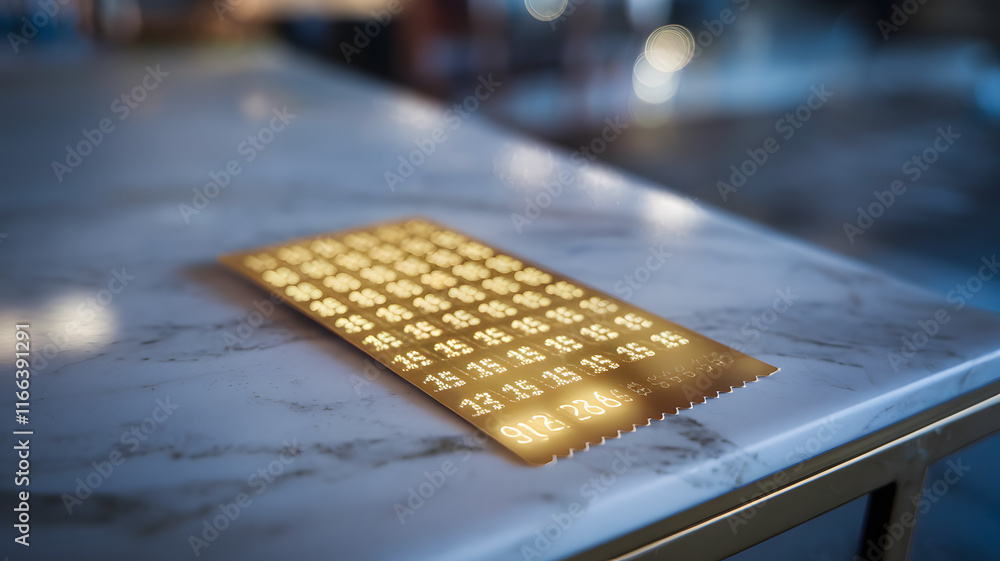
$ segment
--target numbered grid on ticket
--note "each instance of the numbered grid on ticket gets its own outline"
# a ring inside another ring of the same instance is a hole
[[[220,257],[224,264],[285,299],[288,303],[358,347],[532,464],[544,464],[683,409],[777,371],[774,367],[626,303],[440,225],[425,220],[415,219],[338,233],[324,234]]]

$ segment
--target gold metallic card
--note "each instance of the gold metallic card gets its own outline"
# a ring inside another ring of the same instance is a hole
[[[220,261],[265,288],[281,295],[288,303],[358,347],[532,464],[544,464],[658,419],[777,371],[774,367],[626,303],[440,225],[419,219],[288,241],[283,244],[222,256]]]

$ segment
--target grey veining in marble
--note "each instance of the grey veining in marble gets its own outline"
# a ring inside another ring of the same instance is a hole
[[[669,516],[999,378],[1000,319],[970,307],[962,308],[857,264],[783,237],[598,164],[582,165],[567,154],[497,129],[473,113],[452,130],[439,106],[269,47],[249,51],[153,51],[99,59],[79,67],[51,64],[3,78],[3,185],[0,218],[0,330],[10,342],[13,323],[29,321],[41,360],[32,379],[33,558],[183,559],[194,555],[191,536],[204,540],[198,559],[523,559],[529,545],[541,559],[559,559]],[[329,333],[215,265],[219,253],[416,213],[428,216],[630,301],[782,368],[780,373],[545,468],[526,466],[440,405]],[[448,138],[393,191],[384,177],[437,126],[448,126]],[[107,116],[116,128],[59,182],[51,164]],[[170,73],[125,120],[109,109],[113,100],[139,83],[149,64]],[[896,372],[887,357],[942,308],[950,319]],[[180,208],[232,159],[242,171],[187,222]],[[273,108],[286,108],[295,117],[249,162],[240,144],[270,123]],[[576,502],[584,508],[557,540],[545,543],[537,535]],[[652,248],[671,255],[640,287],[628,286],[625,275],[639,276]],[[244,503],[216,537],[204,530],[244,493]],[[537,219],[516,228],[511,213],[529,213],[526,201],[544,204]],[[554,185],[564,169],[571,178],[552,199],[541,195],[540,185]],[[125,460],[105,478],[99,469],[118,451]],[[0,487],[6,505],[15,488],[5,476]],[[434,492],[401,510],[428,483]],[[11,410],[13,392],[3,391],[0,409]],[[87,498],[78,481],[99,483]],[[779,292],[790,295],[791,305],[774,305]],[[80,499],[67,513],[67,495]],[[0,361],[11,371],[9,352]]]

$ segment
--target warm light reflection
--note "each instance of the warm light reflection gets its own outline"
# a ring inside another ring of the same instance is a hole
[[[31,348],[35,369],[39,370],[60,353],[70,351],[74,352],[96,350],[114,341],[117,330],[117,318],[110,308],[112,295],[107,289],[96,293],[74,292],[61,295],[36,308],[20,308],[0,311],[1,325],[30,324]],[[3,342],[9,342],[9,347],[13,349],[13,331],[4,331]],[[0,362],[13,361],[13,354],[8,357],[0,357]]]
[[[273,105],[264,94],[258,92],[254,92],[244,96],[240,101],[239,105],[241,113],[249,120],[254,121],[259,121],[270,115]]]
[[[688,29],[680,25],[671,24],[657,29],[649,36],[646,42],[644,53],[650,64],[655,68],[663,72],[677,72],[686,66],[691,60],[695,51],[695,40]]]
[[[364,20],[372,17],[371,13],[385,11],[387,7],[386,0],[219,0],[213,4],[214,11],[237,20],[272,20],[293,17],[335,16],[339,19],[353,19]]]
[[[521,260],[440,225],[417,219],[342,233],[325,234],[222,257],[222,262],[260,285],[281,295],[288,303],[364,351],[529,462],[538,465],[611,437],[722,391],[774,372],[774,368],[612,297]],[[650,192],[646,205],[646,220],[690,227],[697,215],[691,204],[671,195]],[[653,270],[641,267],[628,282],[649,282]],[[588,180],[614,182],[594,171]],[[536,153],[529,150],[518,153],[533,163]],[[642,261],[650,264],[657,256],[651,254]]]
[[[612,200],[617,200],[625,189],[626,183],[622,176],[605,167],[597,165],[591,165],[581,169],[578,173],[581,188],[586,192],[595,203],[599,203]]]
[[[422,129],[428,129],[443,124],[443,113],[439,107],[428,101],[412,95],[400,95],[389,98],[385,104],[385,108],[390,118],[399,123]]]
[[[642,194],[640,205],[643,219],[653,233],[658,235],[666,233],[683,236],[692,232],[701,222],[705,216],[705,211],[692,201],[669,193],[656,191],[647,191]]]
[[[506,145],[494,161],[494,170],[497,176],[509,187],[535,189],[543,189],[546,181],[551,179],[556,168],[555,158],[550,151],[537,146],[521,144]]]
[[[556,19],[563,14],[568,4],[568,0],[525,0],[525,5],[529,13],[536,19],[540,21],[550,21]]]

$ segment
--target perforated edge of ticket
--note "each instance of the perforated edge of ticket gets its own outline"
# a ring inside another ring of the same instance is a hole
[[[486,433],[527,462],[539,466],[613,438],[775,372],[779,369],[604,293],[426,219],[416,218],[302,238],[219,257],[222,263],[266,289],[366,353]]]

